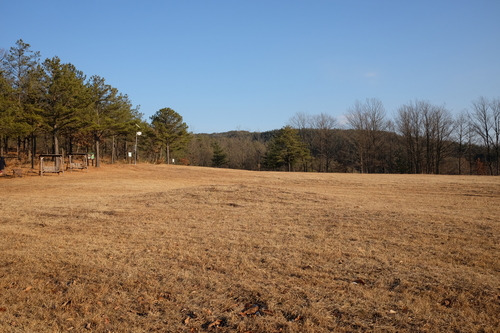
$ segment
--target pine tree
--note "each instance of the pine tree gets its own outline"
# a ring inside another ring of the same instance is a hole
[[[227,155],[217,142],[214,142],[212,145],[213,150],[212,165],[214,167],[221,167],[226,166],[228,162]]]
[[[187,145],[190,139],[190,135],[187,131],[188,127],[185,122],[183,122],[182,116],[172,109],[170,108],[162,108],[155,113],[151,118],[152,122],[152,126],[155,132],[157,139],[166,151],[166,161],[169,165],[171,160],[170,155],[171,151],[178,151],[184,149]]]
[[[46,104],[43,111],[44,120],[53,137],[53,153],[59,154],[59,136],[61,132],[71,127],[74,128],[77,123],[82,122],[82,115],[84,111],[89,105],[87,90],[84,83],[85,77],[83,73],[79,71],[71,64],[63,64],[58,57],[45,60],[43,65],[46,73],[47,87],[47,93]]]
[[[127,131],[131,132],[135,131],[133,123],[134,119],[131,104],[126,95],[119,94],[117,89],[105,83],[105,79],[98,76],[92,76],[90,80],[87,84],[90,106],[86,111],[84,118],[86,128],[85,131],[91,134],[95,145],[96,167],[100,167],[100,142],[108,136]]]
[[[286,167],[288,171],[292,171],[297,161],[302,161],[310,159],[310,153],[303,142],[301,141],[297,131],[290,126],[284,126],[270,142],[266,156],[266,164],[269,168],[274,169],[280,168],[284,166]]]
[[[2,78],[9,86],[2,89],[4,97],[9,93],[8,102],[8,107],[4,106],[0,111],[3,122],[8,129],[3,131],[0,135],[4,136],[4,141],[9,136],[18,136],[18,154],[20,153],[19,144],[22,138],[29,134],[32,148],[32,167],[35,144],[35,134],[39,128],[41,123],[41,118],[39,114],[44,93],[42,82],[42,72],[39,61],[40,53],[31,50],[31,46],[20,39],[16,42],[16,46],[10,48],[9,52],[5,53],[0,62],[0,70]]]

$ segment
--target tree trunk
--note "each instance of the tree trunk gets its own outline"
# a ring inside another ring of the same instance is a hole
[[[16,147],[17,151],[17,159],[20,160],[21,160],[21,139],[18,135],[17,139],[17,143]]]
[[[95,142],[95,148],[96,152],[95,153],[95,158],[96,164],[95,162],[95,167],[100,167],[100,140],[96,135]]]
[[[440,174],[441,155],[440,151],[436,151],[435,169],[435,174],[438,175]]]
[[[54,128],[53,133],[53,154],[59,154],[59,145],[58,136],[58,132],[57,128]]]
[[[115,162],[115,156],[116,152],[115,143],[115,137],[113,134],[112,139],[112,146],[111,159],[111,163],[114,164]]]
[[[33,132],[31,136],[31,146],[32,150],[31,155],[31,168],[34,169],[34,161],[36,153],[36,137]]]
[[[462,167],[461,154],[458,158],[458,174],[461,175],[462,173]]]
[[[8,144],[9,138],[10,137],[6,136],[5,135],[3,144],[4,149],[4,153],[7,154],[8,154]]]
[[[123,145],[124,153],[124,160],[127,161],[128,157],[128,151],[127,140],[124,140],[124,147]]]
[[[362,174],[365,173],[365,165],[364,156],[363,156],[364,154],[361,149],[360,147],[360,156],[361,172]]]

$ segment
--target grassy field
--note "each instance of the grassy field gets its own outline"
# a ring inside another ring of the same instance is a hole
[[[500,177],[275,173],[157,165],[121,165],[44,177],[0,178],[0,332],[391,332],[499,332],[500,322]]]

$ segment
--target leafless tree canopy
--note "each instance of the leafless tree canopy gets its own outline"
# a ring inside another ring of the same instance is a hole
[[[386,130],[387,124],[385,118],[385,110],[381,101],[375,98],[371,98],[364,101],[365,102],[356,101],[353,106],[346,115],[346,119],[353,130],[355,130],[355,140],[358,152],[361,172],[379,172],[381,166],[377,163],[379,155],[381,142],[383,135],[382,131]]]

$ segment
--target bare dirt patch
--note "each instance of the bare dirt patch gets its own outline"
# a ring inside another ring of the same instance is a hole
[[[237,332],[419,331],[496,332],[499,326],[500,298],[500,179],[492,177],[271,173],[157,165],[123,165],[43,177],[0,178],[0,189],[3,194],[0,206],[0,332],[92,331]]]

